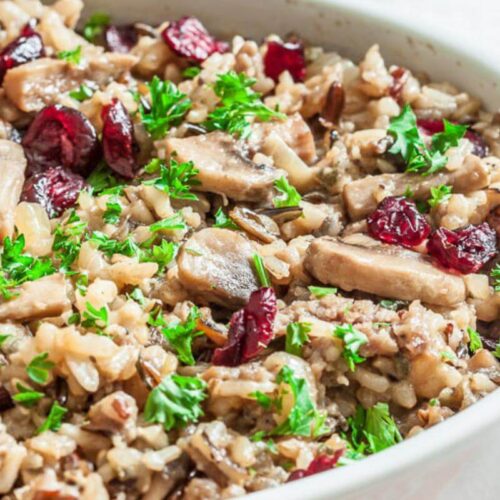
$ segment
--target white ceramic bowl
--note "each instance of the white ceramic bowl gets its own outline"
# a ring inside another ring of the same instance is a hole
[[[435,80],[446,80],[482,98],[486,107],[493,109],[500,107],[500,89],[496,88],[500,77],[500,63],[490,54],[472,46],[461,46],[460,34],[451,38],[449,30],[436,29],[420,24],[416,27],[410,18],[398,18],[397,2],[373,2],[372,7],[355,7],[355,1],[341,0],[326,1],[314,0],[86,0],[87,13],[98,10],[110,13],[116,22],[136,21],[140,20],[154,24],[183,15],[194,15],[200,18],[211,31],[227,36],[239,33],[249,37],[258,38],[270,33],[286,34],[294,31],[311,43],[337,49],[344,55],[356,60],[374,43],[379,43],[386,62],[405,65],[414,70],[424,70]],[[459,414],[405,442],[353,465],[327,472],[271,490],[251,495],[252,499],[292,499],[449,500],[491,500],[500,498],[500,389],[483,400]]]

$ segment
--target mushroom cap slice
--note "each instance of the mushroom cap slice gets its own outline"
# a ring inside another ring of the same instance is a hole
[[[231,309],[235,309],[246,304],[252,291],[256,290],[259,285],[252,266],[253,248],[250,242],[238,232],[226,229],[212,228],[206,228],[196,233],[183,244],[177,259],[179,279],[184,287],[199,301],[203,303],[215,303]]]
[[[324,284],[337,286],[347,291],[358,290],[392,299],[407,300],[420,300],[425,303],[450,307],[464,301],[466,296],[465,284],[461,277],[444,272],[433,265],[428,258],[420,254],[394,246],[381,244],[364,235],[354,235],[343,240],[331,237],[323,237],[316,240],[309,247],[305,261],[305,267],[317,280]]]

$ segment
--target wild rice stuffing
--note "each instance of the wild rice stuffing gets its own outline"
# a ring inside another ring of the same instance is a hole
[[[228,44],[214,38],[196,18],[187,17],[153,27],[142,24],[116,26],[105,13],[94,13],[81,31],[74,31],[83,5],[80,0],[58,0],[49,8],[34,0],[0,1],[0,200],[1,271],[0,280],[0,492],[5,499],[212,499],[236,497],[357,461],[406,439],[462,410],[497,388],[500,381],[498,331],[500,292],[497,235],[500,231],[500,116],[483,111],[479,100],[447,83],[435,83],[407,68],[387,65],[375,44],[358,64],[294,38],[283,40],[273,34],[260,43],[237,36]]]

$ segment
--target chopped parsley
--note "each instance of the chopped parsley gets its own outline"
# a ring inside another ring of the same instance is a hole
[[[431,207],[435,207],[447,201],[451,198],[452,188],[451,186],[444,185],[440,185],[436,187],[431,187],[430,192],[431,190],[431,197],[428,201],[428,203]]]
[[[84,84],[81,84],[78,88],[74,90],[69,92],[69,96],[74,99],[80,102],[82,102],[92,97],[92,96],[94,92],[90,87]]]
[[[168,341],[170,345],[175,351],[180,361],[190,366],[195,365],[195,360],[192,353],[192,345],[193,339],[203,334],[197,327],[198,323],[197,322],[200,315],[198,308],[194,306],[190,311],[187,320],[184,322],[175,322],[167,324],[161,329],[161,333]]]
[[[160,172],[160,177],[143,181],[143,184],[153,186],[157,189],[166,193],[171,198],[189,200],[198,200],[197,196],[190,192],[191,187],[201,184],[195,177],[200,172],[194,166],[193,162],[185,162],[179,163],[173,158],[170,159],[170,164],[168,168],[162,160],[155,158],[145,167],[146,173],[151,173]]]
[[[34,390],[20,383],[17,383],[16,386],[18,393],[11,397],[16,402],[22,405],[27,407],[31,407],[35,405],[38,401],[44,397],[44,393]]]
[[[410,105],[406,104],[399,116],[392,118],[387,132],[395,139],[394,143],[388,151],[393,154],[400,154],[406,162],[406,172],[415,172],[425,175],[430,175],[437,172],[446,166],[447,160],[444,154],[449,148],[457,146],[459,141],[465,134],[467,127],[462,125],[456,125],[443,119],[444,131],[433,135],[432,139],[431,148],[427,147],[421,135],[417,125],[417,119]]]
[[[122,193],[124,187],[119,181],[108,166],[102,163],[94,169],[87,179],[87,182],[91,189],[91,194],[95,195],[108,194],[113,194],[117,195]]]
[[[0,334],[0,348],[5,343],[7,339],[12,337],[12,335],[10,334]]]
[[[442,360],[444,361],[448,361],[452,362],[452,363],[456,361],[456,357],[455,354],[448,351],[441,351],[440,354]]]
[[[322,298],[329,295],[336,294],[338,290],[336,289],[338,288],[327,287],[313,286],[309,286],[308,288],[309,292],[317,298]]]
[[[149,226],[149,230],[154,233],[160,231],[184,230],[188,228],[180,212],[178,212],[173,215],[167,218],[161,220]]]
[[[99,12],[93,13],[85,24],[83,30],[83,35],[86,40],[90,42],[94,42],[103,32],[105,27],[109,25],[111,20],[109,15],[105,13]]]
[[[212,227],[220,228],[224,228],[234,230],[239,230],[239,225],[235,224],[233,220],[225,214],[220,206],[215,215],[215,222]]]
[[[293,322],[288,325],[286,331],[286,335],[285,348],[286,352],[297,356],[301,356],[302,350],[303,345],[309,341],[308,335],[312,329],[312,325],[310,323],[300,322]]]
[[[386,309],[396,311],[402,306],[406,305],[407,304],[403,301],[382,299],[379,303],[380,306]]]
[[[122,212],[122,207],[117,198],[113,197],[108,201],[106,203],[106,209],[103,214],[103,220],[107,223],[112,224],[116,224],[120,221],[120,217]]]
[[[146,84],[149,89],[151,99],[151,103],[148,109],[144,106],[142,102],[139,102],[139,110],[144,127],[154,140],[162,139],[171,127],[179,124],[187,112],[191,107],[191,102],[184,93],[180,92],[174,83],[170,81],[163,81],[155,75],[151,81]]]
[[[286,177],[283,176],[275,181],[274,185],[275,189],[281,193],[281,195],[273,199],[273,203],[276,208],[288,207],[292,207],[299,206],[301,200],[301,196],[298,192],[294,186],[290,185]]]
[[[83,47],[79,46],[72,50],[62,51],[61,51],[57,53],[57,58],[61,60],[63,60],[69,63],[74,65],[78,65],[80,63],[81,59],[81,52],[82,48]]]
[[[219,97],[220,101],[219,106],[209,114],[207,120],[203,125],[210,131],[221,130],[244,138],[249,136],[251,128],[248,118],[253,117],[261,121],[268,121],[272,119],[285,119],[286,116],[265,106],[261,100],[261,95],[251,89],[256,81],[243,73],[238,74],[232,70],[226,73],[218,75],[214,88],[215,94]]]
[[[10,290],[28,281],[33,281],[48,275],[54,274],[56,270],[51,261],[47,258],[36,258],[22,252],[25,246],[25,238],[22,234],[13,239],[7,237],[3,239],[3,250],[0,261],[1,262],[0,277],[0,293],[6,300],[11,299],[15,294]]]
[[[254,266],[257,276],[262,287],[271,287],[271,282],[267,271],[264,264],[262,257],[258,254],[254,254],[253,259]]]
[[[190,79],[192,79],[199,75],[202,69],[198,66],[191,66],[187,68],[186,67],[182,73],[183,78]]]
[[[493,353],[496,358],[500,359],[500,342],[496,344],[496,347],[494,352]]]
[[[206,391],[206,383],[202,380],[196,377],[189,377],[173,374],[165,377],[156,388],[153,389],[148,396],[144,410],[144,418],[146,422],[162,424],[166,431],[179,427],[185,427],[188,423],[197,421],[203,414],[201,403],[207,396]]]
[[[67,414],[68,410],[62,406],[56,401],[54,401],[47,417],[40,427],[37,429],[36,433],[39,434],[49,430],[58,431],[62,425],[62,421],[66,414]]]
[[[343,341],[344,345],[343,352],[342,354],[347,363],[350,370],[355,372],[355,365],[363,362],[366,360],[359,353],[360,347],[368,342],[367,336],[363,333],[354,328],[353,324],[343,324],[335,327],[333,335]]]
[[[490,275],[493,281],[493,285],[495,292],[500,292],[500,264],[496,263],[494,268],[491,270]]]
[[[140,256],[142,252],[138,245],[129,237],[123,241],[114,240],[103,233],[99,231],[94,231],[88,241],[89,241],[96,245],[97,249],[101,250],[109,257],[115,254],[121,254],[129,257]]]
[[[467,331],[469,338],[469,348],[472,353],[474,353],[478,350],[483,348],[483,344],[479,333],[475,330],[470,327],[467,327]]]
[[[93,306],[90,302],[86,302],[86,309],[83,313],[82,318],[83,318],[82,325],[87,328],[91,328],[94,327],[100,329],[106,328],[109,324],[109,317],[108,310],[106,306],[104,306],[99,309]]]
[[[266,394],[265,394],[260,391],[254,391],[256,392],[250,394],[257,402],[260,406],[267,410],[271,409],[273,405],[273,398],[272,398]]]
[[[60,270],[66,273],[70,272],[71,265],[74,263],[78,256],[80,251],[83,237],[87,229],[87,223],[81,220],[74,210],[73,210],[67,220],[64,224],[58,224],[54,232],[54,239],[52,248],[55,256],[60,261]]]
[[[159,271],[162,271],[173,260],[176,255],[178,248],[178,244],[166,240],[162,240],[160,244],[151,246],[153,247],[144,252],[141,261],[153,262],[157,263],[159,267]]]
[[[35,356],[26,367],[26,372],[29,378],[34,382],[40,385],[44,384],[48,381],[49,375],[49,371],[55,366],[54,362],[48,361],[48,352],[44,352]]]

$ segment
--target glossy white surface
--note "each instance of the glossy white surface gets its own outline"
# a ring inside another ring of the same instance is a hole
[[[395,0],[361,1],[263,0],[86,0],[88,11],[105,10],[117,21],[143,20],[154,24],[166,19],[190,14],[200,17],[211,30],[228,35],[239,33],[257,38],[272,32],[283,34],[293,31],[305,37],[309,42],[337,49],[345,55],[358,59],[374,41],[381,45],[383,55],[389,63],[401,63],[415,70],[425,70],[436,80],[447,80],[481,97],[487,106],[495,109],[500,106],[500,61],[497,56],[499,43],[492,49],[480,34],[481,26],[471,22],[473,35],[462,36],[460,30],[455,31],[448,18],[442,21],[445,28],[437,31],[435,23],[415,22],[416,18],[443,14],[443,4],[456,5],[446,0],[425,1],[427,5],[440,4],[436,11],[424,14],[418,2],[411,2],[419,12],[413,16],[405,1],[404,15]],[[500,498],[500,390],[447,421],[397,446],[349,467],[334,470],[272,490],[250,495],[252,499],[270,499],[423,500],[491,500]],[[469,4],[472,10],[489,8],[492,16],[499,12],[498,3],[480,0]],[[478,43],[472,43],[475,35]]]

